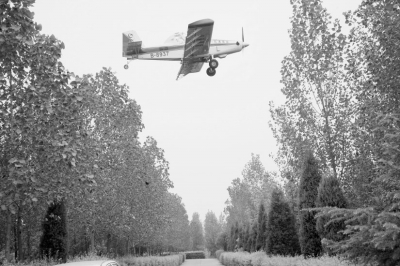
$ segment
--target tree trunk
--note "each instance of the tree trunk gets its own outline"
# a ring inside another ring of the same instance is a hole
[[[11,215],[12,215],[10,211],[6,211],[6,231],[5,256],[7,262],[10,262],[10,254],[11,236]]]
[[[107,235],[107,240],[106,244],[107,256],[110,252],[111,239],[111,235],[109,232]]]
[[[94,253],[95,249],[94,237],[95,231],[93,226],[91,226],[90,229],[90,253]]]
[[[30,226],[28,226],[27,231],[27,255],[26,253],[27,257],[29,263],[31,260],[31,233]]]
[[[21,215],[21,206],[19,206],[18,209],[17,219],[16,230],[16,234],[18,253],[18,258],[17,256],[18,262],[21,262],[23,259],[23,252],[22,243],[23,245],[21,238],[21,226],[22,222]]]

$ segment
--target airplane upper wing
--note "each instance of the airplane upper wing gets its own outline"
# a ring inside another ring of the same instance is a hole
[[[208,56],[209,50],[212,34],[213,29],[214,21],[210,19],[204,19],[192,23],[188,25],[188,31],[185,43],[184,50],[184,54],[182,60],[182,65],[178,74],[177,79],[191,73],[199,72],[204,64],[201,58]]]

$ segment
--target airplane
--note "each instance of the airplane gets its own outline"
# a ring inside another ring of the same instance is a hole
[[[181,61],[181,67],[177,76],[177,80],[191,73],[195,73],[200,71],[204,63],[208,62],[209,66],[206,72],[208,76],[214,76],[219,63],[215,58],[224,58],[230,54],[240,52],[250,44],[244,42],[244,35],[242,27],[242,41],[211,39],[213,29],[214,21],[210,19],[203,19],[195,22],[188,25],[188,29],[186,37],[183,33],[176,33],[167,39],[163,46],[155,47],[143,47],[142,42],[136,32],[132,30],[123,33],[123,57],[126,57],[128,61],[124,68],[128,69],[128,64],[134,60],[152,60]]]

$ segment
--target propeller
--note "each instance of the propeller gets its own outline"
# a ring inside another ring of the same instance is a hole
[[[244,42],[244,35],[243,26],[242,29],[242,42]]]

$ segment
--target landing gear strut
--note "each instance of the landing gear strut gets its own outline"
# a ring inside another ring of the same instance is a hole
[[[219,65],[217,60],[213,59],[210,58],[209,65],[209,67],[206,72],[208,76],[214,76],[216,74],[216,70],[215,70],[218,66]]]

